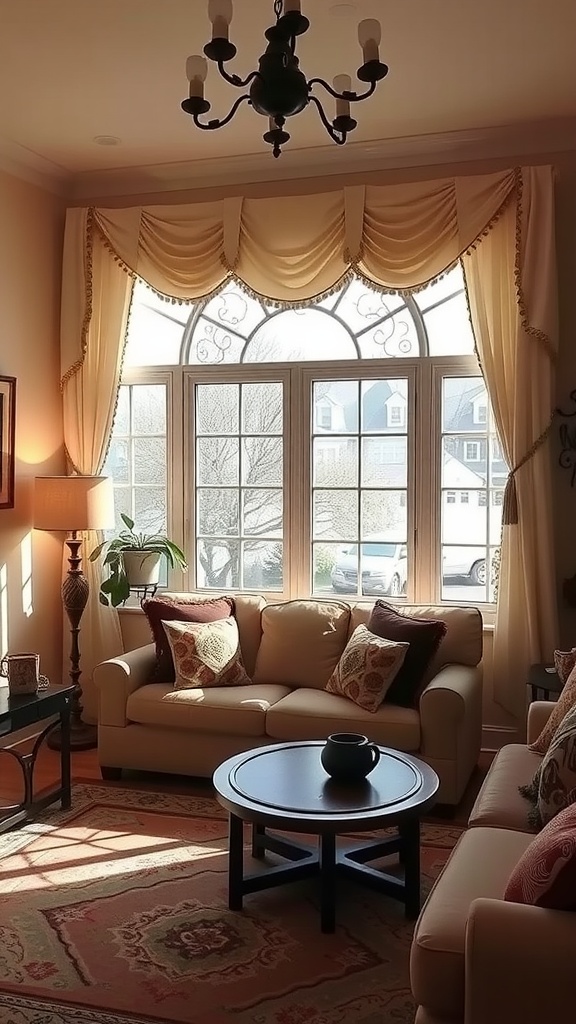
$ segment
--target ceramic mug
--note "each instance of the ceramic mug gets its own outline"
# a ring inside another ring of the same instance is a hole
[[[39,673],[40,655],[35,653],[22,653],[20,654],[9,654],[2,658],[0,665],[0,675],[7,677],[10,694],[16,696],[36,693],[38,689],[48,685],[48,679]]]
[[[358,782],[367,776],[377,764],[380,758],[380,752],[378,746],[363,735],[354,733],[337,733],[329,736],[321,753],[321,763],[325,770],[331,777],[340,782]]]

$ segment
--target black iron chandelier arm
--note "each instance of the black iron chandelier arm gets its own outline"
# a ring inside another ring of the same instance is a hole
[[[221,120],[217,119],[213,119],[206,123],[201,122],[197,114],[192,114],[194,123],[199,128],[205,130],[212,130],[223,127],[225,125],[232,119],[240,105],[245,101],[250,102],[250,96],[247,94],[242,95],[244,96],[239,97],[233,105],[227,116]]]
[[[332,140],[338,145],[342,145],[346,142],[347,134],[345,131],[339,133],[329,121],[323,109],[321,102],[314,95],[310,95],[309,100],[315,104],[318,110],[322,122]]]
[[[371,82],[369,87],[364,93],[358,94],[352,91],[347,91],[340,93],[333,89],[327,82],[320,78],[313,78],[307,82],[307,87],[310,93],[315,84],[321,85],[334,99],[346,100],[350,102],[358,102],[370,97],[375,91],[377,82]],[[310,96],[311,100],[315,97]]]
[[[227,81],[230,84],[238,88],[244,88],[252,81],[257,78],[261,79],[262,77],[258,70],[252,71],[245,79],[241,79],[237,74],[229,74],[226,70],[223,62],[218,60],[217,64],[218,70],[223,79]]]

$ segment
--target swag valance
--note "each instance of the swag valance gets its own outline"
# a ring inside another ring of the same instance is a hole
[[[140,277],[158,292],[176,299],[197,300],[210,294],[232,275],[255,293],[277,303],[303,303],[336,287],[353,271],[381,289],[401,291],[420,288],[462,260],[477,347],[510,473],[504,512],[504,526],[520,527],[503,535],[494,659],[497,698],[517,718],[523,713],[523,667],[508,660],[522,650],[523,661],[549,658],[557,640],[548,454],[543,449],[553,410],[553,367],[557,346],[553,168],[528,166],[480,176],[464,176],[397,185],[356,185],[316,194],[262,198],[231,197],[217,202],[110,209],[70,209],[67,215],[64,254],[61,329],[61,358],[65,440],[72,467],[81,473],[100,473],[112,427],[133,278]]]

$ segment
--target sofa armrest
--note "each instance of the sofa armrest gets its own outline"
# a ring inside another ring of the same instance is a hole
[[[126,712],[126,706],[129,695],[150,681],[155,663],[156,657],[154,644],[149,644],[103,662],[94,669],[93,678],[99,693],[99,725],[125,727],[128,723]]]
[[[466,992],[465,1024],[510,1024],[513,1020],[525,1024],[562,1024],[574,1018],[574,950],[576,942],[576,914],[481,897],[472,902],[468,919],[465,950]]]
[[[439,802],[455,804],[459,801],[471,774],[478,761],[481,745],[482,723],[482,666],[465,666],[458,663],[443,667],[429,683],[421,695],[419,704],[421,731],[421,755],[432,763],[451,762],[453,766],[451,773],[452,783],[448,787],[448,776],[438,795]]]
[[[527,726],[527,744],[531,744],[537,739],[548,720],[556,702],[544,701],[535,701],[530,704],[528,709]]]

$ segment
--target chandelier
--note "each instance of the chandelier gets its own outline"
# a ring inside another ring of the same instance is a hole
[[[350,114],[351,104],[368,98],[374,93],[377,83],[388,74],[388,66],[379,60],[380,23],[370,18],[359,23],[358,36],[363,53],[363,62],[357,71],[357,78],[369,87],[359,94],[351,89],[351,79],[347,74],[335,77],[332,86],[320,78],[307,79],[300,69],[296,49],[297,38],[308,30],[310,22],[301,12],[300,0],[275,0],[273,6],[277,22],[264,32],[269,45],[259,59],[259,67],[244,79],[227,71],[224,65],[236,56],[236,47],[229,40],[229,28],[233,13],[231,0],[209,0],[208,12],[212,27],[212,39],[204,47],[205,57],[197,55],[189,57],[186,64],[186,72],[189,83],[189,97],[181,102],[182,109],[192,116],[195,125],[202,130],[215,130],[229,123],[240,106],[246,102],[259,114],[268,118],[268,129],[263,136],[264,141],[271,145],[274,157],[279,157],[283,145],[289,141],[291,135],[285,130],[286,119],[301,112],[310,104],[314,105],[330,138],[339,145],[343,145],[358,123]],[[203,95],[208,66],[206,58],[215,63],[222,78],[234,87],[248,90],[237,98],[227,115],[221,119],[201,121],[200,117],[208,112],[211,106]],[[335,117],[330,121],[319,99],[313,93],[314,86],[321,86],[335,101]]]

